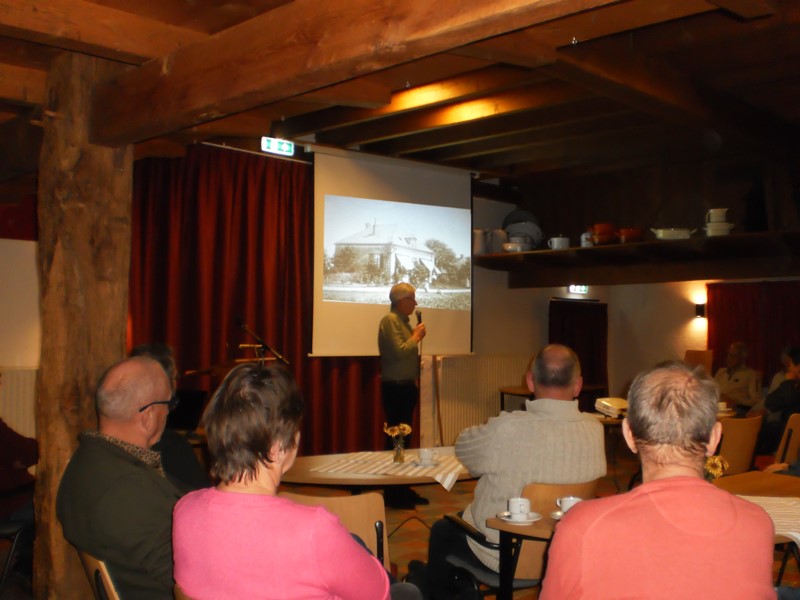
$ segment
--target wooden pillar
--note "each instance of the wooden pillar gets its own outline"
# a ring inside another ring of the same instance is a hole
[[[97,378],[107,366],[124,356],[127,312],[130,247],[130,213],[132,182],[132,147],[110,148],[90,144],[88,137],[92,87],[105,80],[120,67],[114,63],[69,52],[55,59],[48,77],[46,103],[44,111],[44,135],[39,168],[39,235],[38,260],[42,340],[36,411],[40,452],[35,499],[37,527],[34,592],[36,598],[81,599],[92,597],[75,550],[63,539],[61,526],[55,515],[55,501],[60,478],[77,444],[77,434],[84,429],[97,427],[93,396]]]

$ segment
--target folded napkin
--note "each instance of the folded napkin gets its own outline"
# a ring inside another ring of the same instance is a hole
[[[392,453],[358,452],[349,454],[331,463],[312,468],[311,472],[365,474],[417,477],[424,476],[430,477],[442,485],[446,490],[450,491],[461,473],[466,471],[456,456],[439,456],[435,465],[429,466],[421,466],[416,462],[418,458],[416,454],[406,451],[405,463],[392,463]]]

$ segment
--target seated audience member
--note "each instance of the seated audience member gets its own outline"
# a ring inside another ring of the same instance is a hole
[[[528,483],[576,483],[594,480],[606,474],[603,426],[594,417],[579,412],[577,399],[582,383],[579,359],[570,348],[560,345],[548,345],[537,354],[526,377],[528,386],[536,399],[526,401],[526,410],[506,413],[490,419],[486,424],[466,429],[458,437],[455,448],[457,456],[471,474],[480,478],[476,486],[473,500],[462,516],[496,543],[499,538],[498,531],[485,527],[486,519],[507,509],[507,499],[519,496]],[[472,542],[459,527],[444,519],[433,524],[430,536],[428,564],[424,568],[418,563],[409,565],[412,571],[408,580],[421,585],[425,594],[437,598],[448,598],[447,583],[450,579],[451,567],[445,560],[447,555],[456,555],[479,566],[485,566],[495,571],[499,569],[499,555]]]
[[[189,493],[175,506],[173,532],[176,581],[187,595],[196,600],[280,598],[377,600],[389,598],[390,589],[388,575],[381,563],[354,539],[334,516],[321,507],[300,505],[277,495],[282,475],[291,468],[297,453],[304,403],[294,380],[282,366],[265,367],[254,364],[244,364],[232,369],[212,398],[203,417],[212,463],[211,474],[221,482],[216,487]],[[417,590],[409,584],[396,584],[401,588]]]
[[[100,379],[96,395],[99,431],[84,431],[80,436],[80,444],[67,467],[59,487],[56,509],[66,539],[80,550],[106,562],[120,594],[125,600],[171,600],[173,596],[171,532],[173,507],[181,495],[178,487],[166,476],[158,453],[151,450],[164,430],[172,395],[170,383],[164,371],[156,361],[145,357],[127,359],[110,367]]]
[[[788,345],[782,349],[780,359],[782,367],[781,370],[775,373],[772,379],[767,393],[770,393],[776,390],[781,383],[786,380],[787,373],[790,367],[789,353],[792,348],[792,345]]]
[[[182,434],[166,427],[160,439],[151,449],[160,453],[162,464],[166,473],[179,482],[184,492],[191,491],[210,486],[211,482],[206,470],[199,462],[192,446]],[[175,395],[178,375],[173,352],[171,348],[165,344],[159,343],[153,343],[135,346],[130,354],[131,357],[144,356],[157,361],[165,371],[170,381],[173,395]]]
[[[19,434],[0,419],[0,518],[8,518],[19,511],[25,511],[32,506],[35,478],[27,469],[38,462],[38,445],[36,440]]]
[[[621,428],[628,447],[640,456],[644,483],[630,492],[577,503],[558,524],[549,551],[547,570],[541,595],[542,600],[645,598],[717,598],[749,600],[775,599],[775,591],[771,583],[773,560],[774,528],[765,510],[718,488],[704,480],[705,457],[713,455],[721,437],[721,426],[717,419],[718,386],[702,371],[674,361],[637,375],[629,391],[627,416]]]
[[[26,530],[18,540],[17,559],[13,568],[30,579],[32,572],[34,514],[33,499],[35,478],[27,469],[38,462],[38,445],[36,440],[19,434],[0,419],[0,519],[7,519],[15,523],[26,524]]]
[[[740,341],[732,343],[729,347],[726,360],[726,367],[719,369],[715,376],[715,380],[719,387],[721,399],[727,402],[730,407],[736,411],[737,416],[743,417],[752,409],[758,405],[761,400],[758,389],[758,375],[756,371],[746,366],[747,349],[745,343]]]
[[[790,347],[786,349],[788,364],[785,379],[776,389],[768,394],[765,401],[766,412],[758,440],[757,449],[757,454],[773,454],[777,449],[790,416],[795,413],[800,413],[800,347]]]

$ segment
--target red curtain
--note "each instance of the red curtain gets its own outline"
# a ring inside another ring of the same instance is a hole
[[[301,452],[311,454],[382,448],[383,440],[377,358],[310,358],[313,290],[313,169],[310,165],[197,145],[183,159],[148,159],[137,162],[134,170],[133,233],[129,309],[129,346],[157,340],[173,346],[180,372],[230,364],[237,358],[254,356],[252,350],[239,348],[239,344],[256,342],[239,326],[241,321],[287,358],[307,400],[307,415],[301,439]],[[220,381],[213,376],[182,376],[178,386],[212,390]]]
[[[762,372],[764,385],[768,385],[774,373],[781,369],[780,352],[789,343],[800,344],[800,313],[797,309],[797,300],[800,296],[800,281],[764,281],[743,283],[714,283],[707,286],[708,347],[714,351],[714,372],[724,366],[728,347],[733,341],[744,341],[748,348],[747,365]]]

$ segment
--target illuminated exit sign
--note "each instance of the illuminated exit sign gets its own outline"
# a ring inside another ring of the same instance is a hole
[[[294,143],[290,141],[270,137],[262,136],[261,141],[261,149],[263,152],[287,156],[294,156]]]

